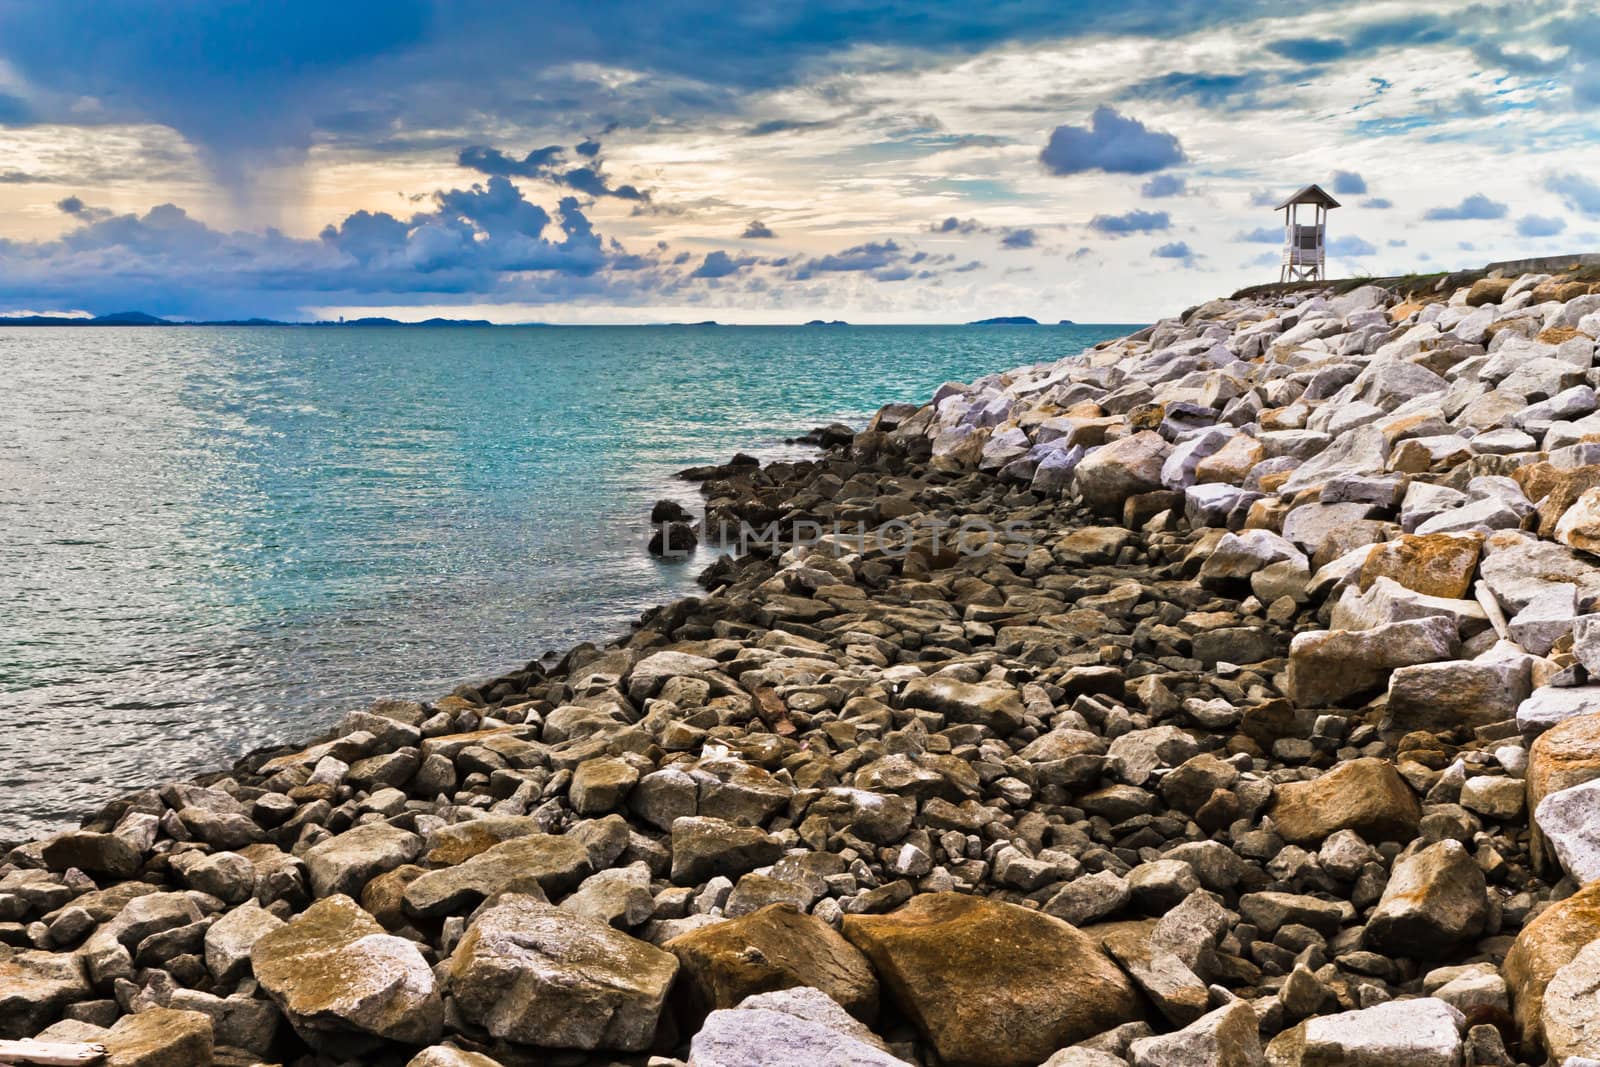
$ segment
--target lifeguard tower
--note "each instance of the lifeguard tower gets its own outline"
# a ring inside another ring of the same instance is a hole
[[[1317,185],[1313,184],[1301,189],[1275,209],[1284,211],[1285,241],[1280,282],[1323,280],[1325,276],[1326,224],[1327,213],[1341,204]],[[1309,225],[1299,224],[1298,211],[1301,205],[1311,205],[1312,219]]]

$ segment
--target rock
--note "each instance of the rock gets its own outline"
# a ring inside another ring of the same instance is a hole
[[[654,899],[650,890],[651,880],[650,870],[644,862],[637,862],[629,866],[600,871],[586,879],[579,888],[559,903],[562,909],[592,920],[599,921],[620,929],[627,929],[641,924],[650,918],[654,910]]]
[[[504,892],[558,896],[576,888],[594,870],[587,847],[573,835],[532,834],[507,840],[457,865],[423,874],[406,886],[403,896],[406,910],[419,918],[465,913],[489,897]]]
[[[1392,668],[1453,658],[1458,644],[1455,624],[1449,619],[1433,617],[1393,623],[1362,631],[1318,631],[1298,633],[1291,641],[1288,672],[1288,694],[1300,706],[1327,706],[1381,686]]]
[[[1600,711],[1600,686],[1583,686],[1571,688],[1546,687],[1535,690],[1517,709],[1516,718],[1519,729],[1525,738],[1534,738],[1564,720]]]
[[[231,986],[248,973],[252,951],[256,942],[263,936],[283,926],[284,921],[261,907],[257,902],[251,901],[230,911],[207,929],[204,940],[204,951],[207,968],[220,986]]]
[[[1600,489],[1588,489],[1582,493],[1562,515],[1555,527],[1554,534],[1555,540],[1572,548],[1591,553],[1600,553]]]
[[[1209,993],[1205,983],[1176,955],[1154,944],[1138,931],[1114,931],[1103,940],[1104,947],[1169,1023],[1181,1027],[1193,1022],[1204,1014],[1209,1006]]]
[[[1330,446],[1301,465],[1280,488],[1281,492],[1294,493],[1348,475],[1374,474],[1383,472],[1387,462],[1389,446],[1381,428],[1375,424],[1367,423],[1338,436]]]
[[[1481,552],[1481,537],[1442,534],[1420,536],[1408,534],[1372,547],[1359,575],[1359,588],[1364,591],[1380,576],[1394,580],[1404,587],[1425,595],[1451,599],[1468,597]]]
[[[1117,514],[1127,497],[1162,489],[1162,468],[1172,449],[1160,434],[1150,431],[1141,431],[1089,451],[1077,465],[1074,475],[1074,483],[1079,494],[1088,505],[1104,513]]]
[[[641,1051],[652,1043],[666,995],[678,970],[677,957],[599,923],[573,915],[533,897],[507,893],[476,916],[442,969],[446,986],[462,1016],[501,1040],[547,1048]]]
[[[1600,941],[1587,945],[1556,972],[1545,989],[1542,1012],[1545,1048],[1553,1060],[1564,1063],[1570,1057],[1600,1058]]]
[[[1013,689],[971,684],[944,677],[914,678],[902,691],[901,698],[906,707],[927,709],[945,714],[954,722],[985,726],[1004,736],[1012,733],[1022,725],[1025,713],[1019,696]]]
[[[370,1047],[370,1042],[352,1039],[356,1034],[411,1044],[427,1044],[439,1039],[444,1006],[427,962],[412,942],[389,934],[349,896],[334,895],[317,901],[288,923],[259,937],[250,953],[254,975],[299,1035],[313,1046],[333,1052],[356,1051]]]
[[[1312,846],[1338,830],[1353,830],[1367,841],[1408,841],[1415,835],[1421,816],[1420,803],[1390,762],[1380,758],[1369,757],[1351,760],[1310,781],[1288,783],[1278,786],[1270,814],[1277,832],[1293,844]]]
[[[1529,751],[1529,764],[1525,775],[1528,809],[1536,813],[1546,796],[1600,778],[1600,714],[1585,714],[1563,720],[1536,738]],[[1544,839],[1536,816],[1531,829],[1530,852],[1537,870],[1552,871],[1557,868],[1557,858]]]
[[[109,1054],[105,1067],[212,1067],[214,1049],[213,1022],[203,1013],[157,1007],[135,1014],[121,1016],[100,1040]]]
[[[1457,632],[1469,632],[1488,628],[1488,618],[1482,605],[1476,600],[1453,600],[1428,596],[1408,590],[1390,578],[1380,576],[1365,593],[1358,593],[1353,586],[1346,587],[1331,613],[1330,626],[1332,630],[1367,630],[1402,621],[1441,617],[1451,621]]]
[[[1524,926],[1515,939],[1501,969],[1511,993],[1513,1013],[1525,1048],[1535,1049],[1541,1047],[1543,1036],[1542,1008],[1547,986],[1561,968],[1574,959],[1585,947],[1600,939],[1600,883],[1592,883],[1571,896],[1553,903]]]
[[[1469,779],[1462,785],[1460,801],[1461,805],[1471,811],[1489,818],[1505,821],[1513,820],[1521,816],[1525,809],[1526,788],[1523,782],[1512,778],[1480,775]]]
[[[1108,917],[1121,910],[1131,901],[1132,895],[1128,881],[1114,872],[1107,870],[1080,877],[1062,886],[1043,906],[1044,913],[1063,920],[1075,926],[1084,926]]]
[[[1307,895],[1272,891],[1263,891],[1243,895],[1239,901],[1240,913],[1270,938],[1283,927],[1289,925],[1308,927],[1327,937],[1337,934],[1345,918],[1345,908],[1341,904]]]
[[[321,897],[340,895],[356,897],[371,878],[414,860],[422,850],[422,839],[410,832],[384,822],[375,822],[362,825],[330,838],[312,847],[303,856],[315,895]]]
[[[1303,1045],[1298,1059],[1288,1061],[1303,1067],[1460,1067],[1464,1019],[1456,1009],[1435,998],[1390,1001],[1364,1009],[1310,1019],[1299,1028]],[[1286,1062],[1273,1057],[1274,1050],[1292,1031],[1274,1040],[1268,1051],[1268,1062]]]
[[[1201,1017],[1175,1033],[1141,1038],[1131,1043],[1130,1051],[1134,1067],[1265,1067],[1266,1063],[1258,1031],[1256,1015],[1245,1001],[1235,1000]]]
[[[758,828],[738,826],[719,819],[703,817],[683,817],[673,823],[671,837],[672,864],[671,879],[679,885],[699,884],[716,875],[735,876],[776,862],[782,854],[782,845]]]
[[[818,989],[863,1022],[874,1022],[878,1010],[879,985],[864,955],[828,925],[788,904],[773,904],[753,913],[676,937],[663,947],[677,956],[682,968],[681,984],[692,1002],[697,1018],[715,1010],[735,1007],[749,995],[804,986]]]
[[[1514,718],[1520,705],[1531,693],[1531,682],[1526,659],[1487,662],[1449,661],[1400,667],[1390,675],[1388,700],[1381,728],[1385,735],[1396,738],[1417,729],[1437,734],[1458,728],[1473,728]]]
[[[1389,955],[1439,958],[1481,937],[1489,919],[1486,878],[1464,845],[1449,838],[1397,859],[1382,897],[1367,923],[1363,943],[1368,949]]]
[[[406,1067],[501,1067],[500,1062],[480,1053],[463,1051],[448,1045],[437,1045],[423,1050],[406,1063]]]
[[[1569,583],[1547,585],[1507,622],[1510,637],[1533,655],[1547,656],[1553,645],[1571,632],[1576,614],[1577,587]]]
[[[1579,605],[1588,605],[1600,597],[1600,569],[1581,559],[1570,549],[1562,545],[1511,534],[1502,534],[1489,537],[1485,543],[1486,555],[1479,565],[1480,576],[1507,615],[1514,615],[1526,607],[1529,602],[1553,585],[1572,584],[1577,586]]]
[[[55,1018],[67,1004],[90,997],[91,992],[82,963],[76,955],[16,949],[0,945],[0,1038],[30,1038]]]
[[[910,1067],[905,1061],[891,1055],[880,1040],[818,989],[798,988],[750,996],[737,1009],[713,1011],[690,1043],[688,1067]]]
[[[845,915],[843,934],[867,955],[894,1001],[951,1067],[1032,1067],[1060,1048],[1140,1016],[1137,994],[1118,968],[1084,935],[1064,922],[1010,904],[952,893],[918,895],[896,912],[885,916]]]
[[[1307,561],[1303,553],[1287,540],[1268,530],[1255,529],[1225,534],[1206,557],[1199,573],[1199,581],[1212,584],[1250,579],[1257,571],[1277,563],[1298,561],[1304,566]]]
[[[1533,817],[1537,827],[1563,869],[1580,885],[1600,879],[1600,778],[1546,794],[1539,802]]]
[[[118,880],[131,878],[138,873],[142,860],[141,852],[121,837],[111,834],[77,830],[60,834],[46,841],[41,850],[41,857],[49,870],[58,871],[76,868],[92,874],[104,875]]]
[[[629,792],[639,780],[639,771],[625,760],[612,757],[601,757],[582,762],[574,772],[569,791],[569,798],[575,811],[584,816],[598,816],[619,809]]]

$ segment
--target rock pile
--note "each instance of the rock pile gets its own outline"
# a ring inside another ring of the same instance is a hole
[[[0,1037],[104,1042],[116,1064],[468,1067],[609,1064],[1105,1067],[1583,1064],[1600,1055],[1600,630],[1599,292],[1580,279],[1531,276],[1413,294],[1372,287],[1216,301],[1075,358],[942,388],[927,406],[891,405],[854,435],[831,428],[815,461],[701,467],[702,541],[743,522],[769,530],[764,546],[703,573],[706,594],[649,611],[629,636],[424,703],[381,701],[309,747],[263,753],[197,782],[166,785],[115,801],[80,829],[12,849],[0,867]]]

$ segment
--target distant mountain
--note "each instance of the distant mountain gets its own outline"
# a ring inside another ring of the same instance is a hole
[[[141,312],[129,311],[88,318],[64,316],[39,316],[0,317],[0,325],[27,326],[143,326],[176,325],[163,319]]]
[[[396,327],[488,327],[496,324],[486,320],[449,319],[436,317],[416,322],[407,322],[386,317],[365,317],[357,319],[343,320],[336,322],[323,321],[312,324],[318,326],[373,326]]]
[[[1040,325],[1036,319],[1026,316],[1001,316],[972,321],[967,325]]]
[[[127,311],[89,318],[61,316],[38,316],[0,317],[0,326],[77,326],[161,327],[210,326],[254,327],[259,326],[298,326],[323,327],[368,326],[399,327],[489,327],[495,324],[487,320],[432,318],[416,322],[409,322],[383,317],[368,317],[350,320],[295,323],[259,318],[192,322],[169,320],[138,311]]]
[[[806,322],[804,326],[847,326],[849,324],[843,320],[830,320],[814,319]]]

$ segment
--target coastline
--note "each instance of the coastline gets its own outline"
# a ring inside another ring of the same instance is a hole
[[[1446,293],[1369,288],[1215,301],[1069,359],[943,387],[926,406],[893,405],[810,461],[698,470],[707,521],[877,531],[871,545],[830,542],[712,565],[703,595],[650,609],[631,634],[423,702],[383,701],[311,744],[253,753],[231,769],[113,801],[77,830],[17,847],[0,872],[0,969],[0,1037],[182,1044],[195,1063],[519,1064],[561,1048],[577,1063],[640,1062],[652,1053],[724,1064],[814,1028],[863,1063],[1038,1063],[1087,1042],[1074,1063],[1167,1063],[1178,1047],[1210,1049],[1211,1063],[1367,1055],[1516,1047],[1528,1062],[1574,1009],[1545,989],[1600,932],[1588,883],[1590,831],[1572,809],[1594,766],[1589,612],[1600,586],[1600,460],[1593,370],[1600,301],[1591,280],[1487,278]],[[1549,799],[1556,813],[1531,835],[1529,813]],[[1375,1021],[1399,1044],[1366,1049]],[[417,1054],[445,1037],[465,1051]]]

